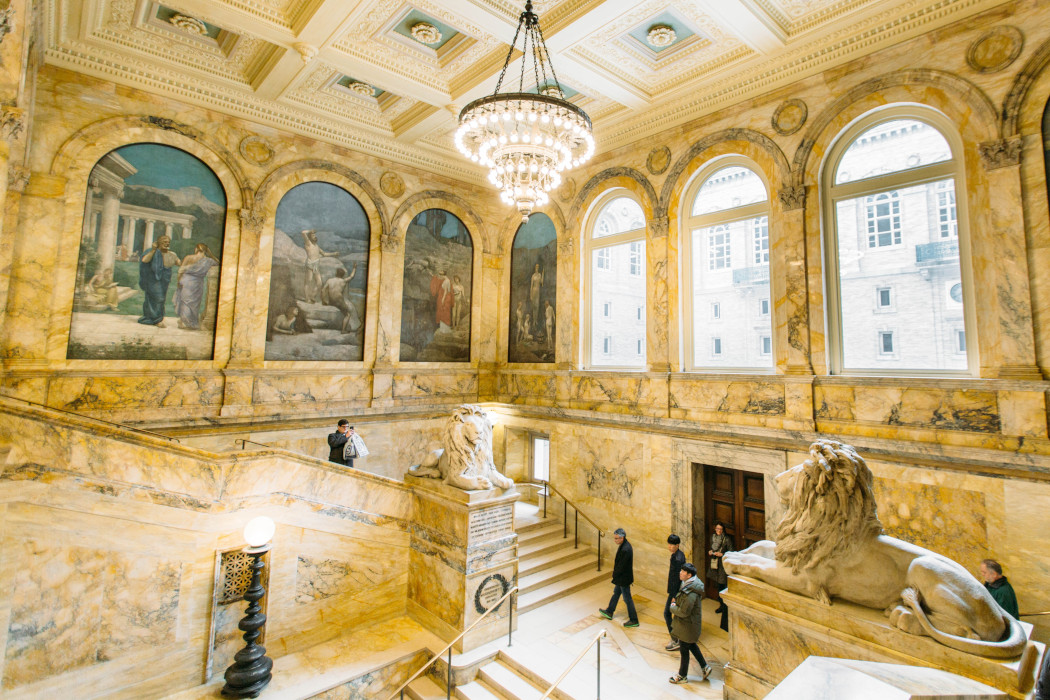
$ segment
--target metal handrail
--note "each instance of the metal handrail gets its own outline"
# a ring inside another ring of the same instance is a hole
[[[1041,612],[1021,613],[1019,617],[1026,617],[1043,616],[1050,615],[1050,611],[1039,611]]]
[[[581,660],[592,645],[596,645],[597,655],[597,684],[596,699],[600,700],[600,644],[598,643],[601,638],[607,636],[607,632],[604,628],[592,639],[541,697],[540,700],[545,700],[557,687]]]
[[[578,522],[580,515],[596,529],[598,536],[597,547],[598,571],[601,571],[602,552],[601,547],[601,539],[607,534],[596,522],[581,511],[579,507],[567,498],[564,494],[548,481],[542,480],[537,480],[544,488],[544,518],[547,518],[547,511],[548,489],[561,497],[563,501],[563,538],[567,538],[567,507],[572,506],[574,510],[574,548],[578,548]]]
[[[156,432],[119,423],[88,415],[31,401],[17,397],[4,395],[4,399],[15,401],[32,406],[71,415],[79,418],[97,421],[112,426],[131,431],[158,437],[181,444],[181,441],[177,438],[166,435]]]
[[[446,690],[446,698],[451,699],[452,675],[452,648],[458,642],[490,613],[495,610],[506,600],[511,596],[517,593],[518,587],[514,586],[476,620],[443,649],[437,653],[425,664],[404,682],[387,700],[391,700],[400,695],[401,700],[404,700],[404,689],[424,672],[447,652],[448,652]],[[512,646],[512,639],[514,607],[512,603],[509,607],[508,624],[508,647]]]
[[[266,444],[247,439],[239,438],[235,440],[242,442],[241,443],[241,448],[243,451],[246,447],[246,444],[249,443],[260,446],[268,448],[272,448],[274,446]]]

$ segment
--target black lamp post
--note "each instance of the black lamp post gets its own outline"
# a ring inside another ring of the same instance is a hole
[[[234,662],[225,672],[226,682],[222,690],[222,696],[256,698],[271,681],[273,662],[266,654],[265,647],[255,643],[267,621],[259,602],[266,593],[261,583],[261,574],[266,565],[261,558],[271,547],[270,540],[275,532],[275,526],[271,518],[259,517],[248,522],[243,533],[249,545],[243,551],[252,557],[252,573],[251,582],[243,597],[249,604],[238,626],[244,633],[245,647],[236,653]]]

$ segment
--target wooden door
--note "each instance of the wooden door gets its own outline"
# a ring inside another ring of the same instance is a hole
[[[733,537],[734,549],[741,550],[760,540],[766,539],[764,503],[764,478],[762,474],[708,465],[703,465],[704,490],[704,534],[701,546],[695,548],[704,554],[702,559],[697,555],[697,567],[704,566],[705,578],[710,578],[709,559],[706,555],[715,523],[721,521],[724,525],[727,533]],[[716,598],[718,586],[705,583],[707,597]]]

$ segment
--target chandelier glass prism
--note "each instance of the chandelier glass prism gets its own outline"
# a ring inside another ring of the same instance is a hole
[[[516,206],[525,222],[535,207],[541,207],[549,201],[548,193],[560,184],[563,172],[580,165],[593,155],[594,145],[591,120],[583,110],[562,97],[564,93],[550,61],[537,16],[532,10],[532,2],[527,2],[493,94],[471,102],[461,111],[455,139],[457,147],[469,159],[489,168],[489,181],[501,191],[501,198],[505,203]],[[521,69],[518,92],[500,92],[519,38],[523,35]],[[525,92],[526,68],[531,62],[536,93]]]

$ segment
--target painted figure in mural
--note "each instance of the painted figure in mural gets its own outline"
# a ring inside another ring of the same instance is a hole
[[[452,284],[454,302],[453,303],[453,313],[454,327],[458,328],[461,324],[465,306],[464,302],[465,290],[460,277],[456,275],[453,280],[453,286]]]
[[[320,260],[325,257],[338,257],[338,252],[325,252],[318,246],[316,231],[311,229],[302,231],[307,259],[306,263],[307,271],[307,278],[305,288],[306,301],[316,304],[323,282],[320,271]]]
[[[530,279],[529,300],[532,312],[531,316],[536,321],[537,325],[540,323],[541,315],[540,297],[543,281],[543,274],[541,270],[538,262]],[[526,330],[532,330],[530,327]]]
[[[454,302],[454,295],[451,281],[443,268],[431,279],[430,292],[435,301],[435,319],[440,330],[448,331],[453,327],[452,312]]]
[[[356,275],[358,268],[358,263],[354,262],[349,278],[343,268],[336,269],[336,276],[329,279],[325,282],[321,290],[321,303],[338,308],[343,314],[341,329],[342,333],[355,332],[361,327],[360,318],[356,309],[347,296],[347,291],[350,283]]]
[[[97,272],[86,285],[86,294],[99,305],[104,306],[111,310],[117,310],[119,301],[117,285],[113,278],[112,268],[104,268]]]
[[[546,343],[549,347],[553,347],[555,320],[555,311],[549,300],[545,302],[545,325],[546,335],[545,337]]]
[[[198,243],[193,253],[182,260],[178,275],[174,303],[179,318],[178,323],[179,328],[198,330],[200,326],[200,319],[204,297],[207,290],[207,276],[209,271],[220,263],[205,243]]]
[[[163,323],[167,293],[172,274],[171,268],[181,262],[177,255],[169,249],[171,238],[163,234],[155,241],[151,249],[141,257],[139,268],[139,286],[144,291],[143,314],[138,320],[140,324],[164,327]]]
[[[515,311],[516,323],[516,334],[515,336],[516,342],[521,342],[524,335],[524,303],[520,301]]]
[[[287,335],[296,335],[295,329],[296,321],[299,314],[299,309],[297,305],[292,305],[287,309],[285,313],[278,316],[273,325],[272,330],[276,333]]]

